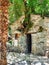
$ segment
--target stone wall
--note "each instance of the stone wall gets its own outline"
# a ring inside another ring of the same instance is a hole
[[[11,52],[24,53],[26,49],[26,36],[24,35],[23,37],[23,35],[19,37],[18,41],[14,43],[14,40],[12,40],[12,44],[8,42],[7,43],[7,50]],[[16,44],[15,45],[15,43],[16,43]]]
[[[43,19],[38,15],[31,15],[31,20],[34,24],[34,25],[29,32],[37,32],[39,28],[39,26],[41,26],[45,29],[44,30],[43,32],[35,33],[37,34],[32,34],[32,53],[35,54],[43,54],[44,55],[47,48],[49,51],[49,18],[45,17],[45,19]],[[24,49],[23,52],[25,49],[26,48],[25,45],[24,37],[20,40],[23,40],[19,43],[22,49]],[[19,25],[20,26],[17,20],[11,27],[14,32],[15,28],[17,29],[17,27],[15,26]],[[23,20],[24,18],[24,16],[19,19]],[[19,21],[20,23],[20,20]],[[17,23],[18,23],[18,24],[17,25]],[[23,41],[23,42],[22,43],[22,41]]]
[[[37,54],[44,55],[45,51],[45,42],[46,40],[45,35],[46,37],[46,32],[39,32],[41,33],[33,34],[32,35],[32,52],[33,54]]]

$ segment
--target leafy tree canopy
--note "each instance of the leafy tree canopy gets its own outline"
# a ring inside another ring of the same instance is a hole
[[[35,0],[29,1],[31,0],[26,0],[27,2],[27,6],[31,8],[31,13],[38,14],[40,14],[42,16],[48,15],[49,17],[49,0]],[[11,4],[9,7],[9,19],[11,23],[12,23],[18,19],[24,12],[25,11],[24,8],[25,10],[23,0],[9,0]]]
[[[11,5],[9,7],[9,17],[10,23],[12,23],[18,19],[23,13],[24,9],[23,1],[22,0],[18,1],[20,0],[10,0]]]

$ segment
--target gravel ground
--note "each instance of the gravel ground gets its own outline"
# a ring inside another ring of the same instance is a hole
[[[11,52],[7,52],[7,62],[8,64],[6,65],[49,65],[49,59],[47,57],[43,56],[36,56],[32,54],[19,53]]]

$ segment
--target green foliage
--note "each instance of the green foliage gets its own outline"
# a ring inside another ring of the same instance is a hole
[[[15,15],[16,13],[15,18],[19,18],[22,14],[22,4],[23,4],[21,0],[19,1],[20,0],[15,0],[13,1],[14,9],[13,7],[14,11]]]
[[[7,41],[12,45],[12,40]]]
[[[32,0],[31,2],[30,0],[30,4],[32,11],[32,13],[38,14],[45,15],[49,12],[49,0]]]
[[[9,17],[10,23],[12,23],[16,21],[23,13],[24,8],[23,1],[22,0],[18,1],[20,0],[10,0],[11,5],[9,7]]]
[[[9,0],[10,3],[13,3],[13,0]]]
[[[27,0],[27,7],[30,7],[32,12],[32,13],[36,14],[40,14],[43,18],[45,15],[49,15],[49,0],[31,0],[33,1]],[[10,23],[12,23],[18,19],[24,12],[25,8],[23,1],[24,0],[9,0],[11,4],[9,7],[9,17]],[[31,12],[26,12],[29,14]]]
[[[27,29],[27,33],[33,25],[34,23],[33,22],[29,22],[26,28]]]
[[[43,27],[41,25],[38,30],[38,32],[42,32],[43,31]]]
[[[11,23],[15,22],[18,18],[24,14],[26,15],[24,16],[26,16],[24,21],[23,22],[24,28],[26,28],[28,30],[32,27],[33,23],[31,23],[30,18],[29,14],[30,15],[32,13],[36,14],[40,14],[43,19],[44,19],[44,18],[45,15],[49,15],[49,0],[31,0],[33,1],[29,0],[26,0],[26,5],[24,5],[24,0],[10,0],[11,5],[9,7],[9,17],[10,23]],[[41,27],[40,31],[42,29]]]
[[[9,35],[11,35],[11,27],[10,26],[8,27]]]
[[[13,7],[13,5],[12,3],[9,7],[9,16],[10,24],[14,22],[16,20]]]

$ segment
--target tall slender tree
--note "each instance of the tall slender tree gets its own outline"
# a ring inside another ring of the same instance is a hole
[[[1,3],[0,8],[1,12],[0,13],[0,53],[1,51],[0,58],[0,65],[7,65],[6,52],[6,44],[8,37],[8,9],[9,1],[7,0],[0,0],[0,5]]]
[[[31,9],[29,5],[28,6],[29,2],[28,4],[27,0],[23,0],[25,9],[25,18],[23,23],[24,29],[23,28],[24,32],[25,34],[26,32],[26,37],[27,49],[27,53],[31,53],[31,47],[32,43],[31,38],[31,34],[28,33],[29,29],[32,27],[33,23],[32,23],[30,18],[31,16],[30,17],[31,13]]]

